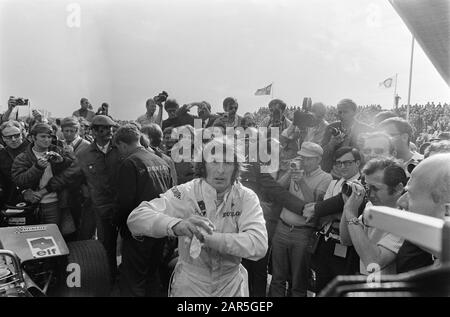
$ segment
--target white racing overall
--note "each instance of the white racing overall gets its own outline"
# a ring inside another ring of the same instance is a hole
[[[205,241],[199,256],[194,259],[190,254],[190,248],[191,240],[186,237],[180,237],[178,243],[179,257],[174,272],[170,295],[187,297],[194,296],[233,297],[248,296],[248,289],[247,272],[241,264],[241,258],[246,258],[252,260],[258,260],[265,256],[268,247],[266,226],[262,210],[257,195],[251,190],[237,183],[226,193],[222,204],[216,207],[216,190],[203,179],[195,179],[187,183],[175,187],[150,202],[142,202],[129,216],[127,223],[131,233],[135,236],[148,236],[159,238],[172,235],[172,227],[182,220],[196,214],[207,217],[214,225],[215,229],[212,235],[205,234]]]

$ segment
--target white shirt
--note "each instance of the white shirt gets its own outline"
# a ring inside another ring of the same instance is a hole
[[[96,143],[97,146],[99,150],[105,154],[107,154],[108,148],[110,144],[110,142],[109,142],[103,146],[100,146],[100,145]]]

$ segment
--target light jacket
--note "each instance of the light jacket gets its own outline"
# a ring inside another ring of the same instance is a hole
[[[200,254],[196,259],[192,258],[190,254],[191,240],[186,237],[180,237],[178,242],[179,256],[173,279],[171,292],[171,296],[247,296],[248,292],[246,271],[240,264],[242,258],[253,260],[258,260],[265,256],[268,247],[267,234],[262,209],[257,196],[254,192],[238,183],[234,184],[230,190],[225,196],[222,204],[216,207],[216,201],[217,195],[215,189],[203,179],[195,179],[187,183],[174,187],[165,193],[161,197],[148,202],[143,202],[129,215],[127,223],[131,233],[135,236],[149,236],[157,238],[168,236],[172,233],[172,227],[182,220],[196,214],[207,217],[214,224],[215,229],[212,235],[205,235],[205,241]]]

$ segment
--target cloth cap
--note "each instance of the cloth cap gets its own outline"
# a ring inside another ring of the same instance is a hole
[[[61,122],[61,128],[68,127],[79,127],[80,124],[77,118],[73,117],[65,117]]]
[[[311,142],[303,142],[301,148],[299,152],[298,150],[298,154],[305,157],[321,157],[323,154],[323,150],[321,146],[315,143]]]
[[[42,133],[53,135],[53,130],[51,126],[45,123],[37,123],[32,127],[31,132],[32,135],[36,135]]]
[[[115,122],[109,117],[105,115],[97,115],[93,117],[91,124],[91,126],[117,126],[117,123]]]

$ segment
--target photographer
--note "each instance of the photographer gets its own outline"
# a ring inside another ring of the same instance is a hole
[[[164,108],[168,115],[168,119],[162,121],[162,127],[161,125],[162,130],[163,130],[168,127],[173,127],[177,126],[177,123],[178,119],[176,114],[179,109],[179,105],[175,99],[168,99],[165,103]]]
[[[163,102],[167,101],[168,93],[164,91],[159,94],[153,98],[148,99],[146,102],[146,113],[141,116],[137,118],[136,122],[137,122],[142,126],[152,123],[155,123],[161,126],[162,122],[162,112]],[[156,107],[157,104],[159,108],[157,115],[155,115]]]
[[[90,122],[91,122],[95,114],[90,108],[92,106],[88,100],[87,98],[81,98],[80,102],[81,108],[73,112],[72,116],[79,117],[81,117],[85,119]]]
[[[287,119],[279,122],[285,122],[289,124],[287,128],[281,131],[280,140],[281,147],[280,156],[280,171],[283,171],[282,173],[279,173],[278,177],[282,177],[283,173],[285,171],[289,169],[288,165],[289,165],[291,159],[295,157],[299,148],[300,148],[305,139],[309,128],[313,126],[315,121],[314,117],[311,113],[300,110],[295,110],[294,115],[293,122],[289,122],[291,121]],[[274,112],[276,115],[276,108]],[[276,117],[275,120],[276,123]]]
[[[338,116],[340,120],[329,125],[325,132],[323,140],[321,144],[324,150],[324,154],[322,162],[322,169],[327,172],[331,172],[333,165],[333,157],[336,150],[343,146],[349,146],[358,148],[358,139],[361,133],[371,132],[373,128],[355,119],[357,111],[357,105],[352,99],[342,99],[337,105]]]
[[[403,193],[407,180],[406,174],[401,164],[393,158],[381,158],[368,161],[362,171],[365,178],[365,187],[355,180],[352,184],[352,192],[350,197],[344,195],[345,204],[340,224],[340,236],[342,244],[349,246],[354,246],[360,258],[360,273],[366,275],[375,271],[379,271],[383,274],[396,274],[395,260],[398,252],[404,240],[391,234],[380,230],[376,228],[366,227],[363,220],[363,215],[359,216],[358,211],[360,205],[364,202],[364,197],[368,197],[369,203],[376,206],[384,206],[395,208],[397,201]]]
[[[61,226],[62,221],[68,220],[61,217],[63,213],[60,207],[66,207],[68,202],[58,198],[64,190],[74,181],[74,176],[77,170],[74,164],[74,158],[62,149],[51,144],[53,131],[49,125],[44,123],[37,123],[31,130],[31,136],[33,143],[29,145],[27,149],[16,157],[13,163],[11,171],[13,181],[22,191],[25,200],[32,203],[39,203],[43,223],[54,223]],[[67,234],[73,232],[62,232]]]
[[[283,100],[278,99],[274,99],[269,102],[268,107],[270,112],[270,116],[268,120],[269,121],[264,123],[260,126],[271,127],[279,127],[280,129],[280,133],[291,125],[292,122],[285,116],[286,104]]]
[[[194,126],[194,121],[197,117],[192,116],[189,112],[192,107],[197,106],[197,103],[185,104],[180,108],[176,100],[174,99],[168,99],[165,104],[165,109],[169,116],[169,118],[163,121],[162,128],[163,130],[169,127],[179,127],[185,125],[189,125]]]
[[[339,275],[352,275],[359,271],[359,259],[354,248],[345,246],[340,243],[340,237],[339,226],[343,208],[343,204],[336,213],[323,217],[319,219],[319,229],[316,234],[318,240],[312,250],[311,267],[316,274],[315,292],[318,293],[322,289],[335,277]],[[357,149],[349,147],[342,147],[336,151],[335,156],[334,165],[342,177],[338,180],[332,180],[328,187],[324,197],[324,201],[335,196],[341,196],[341,192],[345,189],[347,182],[360,179],[361,155]],[[306,208],[314,208],[311,204]]]
[[[8,108],[4,114],[0,116],[1,121],[0,123],[10,120],[11,113],[12,113],[17,104],[18,99],[14,98],[15,97],[10,97],[8,101]],[[23,98],[19,98],[20,100],[24,100]]]
[[[103,102],[101,106],[98,109],[96,113],[96,115],[104,115],[109,116],[108,111],[109,113],[109,104],[105,102]]]
[[[324,104],[320,102],[315,102],[311,108],[311,112],[315,119],[314,122],[314,126],[308,128],[306,137],[304,141],[316,143],[320,145],[321,144],[325,134],[325,132],[328,126],[328,122],[324,119],[326,114],[326,108]]]
[[[306,297],[307,291],[310,255],[307,251],[308,244],[315,227],[315,223],[308,223],[305,217],[283,207],[280,216],[280,220],[277,225],[273,239],[272,248],[272,254],[273,272],[270,288],[270,295],[276,297],[282,297],[286,296],[286,282],[289,282],[289,288],[293,297]],[[299,161],[293,161],[291,165],[291,170],[283,177],[279,180],[280,184],[289,186],[289,191],[302,200],[307,203],[317,202],[323,200],[324,195],[332,179],[331,175],[321,170],[320,163],[323,152],[322,148],[317,144],[309,142],[304,142],[299,153]]]

